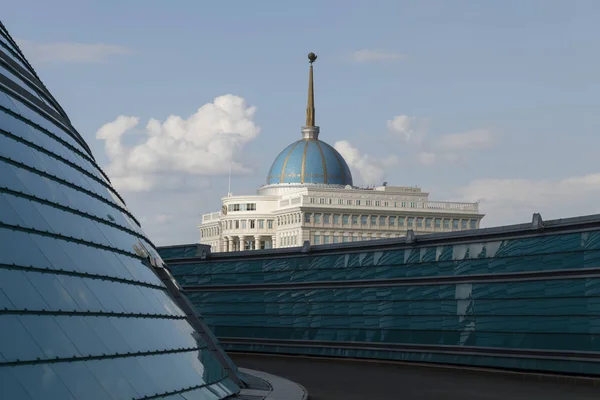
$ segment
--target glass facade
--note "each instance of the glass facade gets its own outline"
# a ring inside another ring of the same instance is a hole
[[[309,252],[272,253],[250,258],[226,253],[211,256],[209,260],[189,259],[185,262],[167,260],[174,276],[186,290],[191,300],[226,348],[232,350],[363,358],[374,358],[600,375],[600,215],[547,222],[540,233],[527,224],[518,229],[508,227],[457,234],[452,238],[447,234],[419,236],[414,244],[349,243],[346,248],[317,246]]]
[[[67,116],[42,83],[2,24],[0,24],[0,398],[34,400],[171,398],[176,399],[220,399],[240,391],[213,346],[210,332],[195,328],[202,327],[202,320],[186,317],[175,291],[164,283],[169,277],[155,248],[108,179],[97,165],[87,145],[71,124]]]

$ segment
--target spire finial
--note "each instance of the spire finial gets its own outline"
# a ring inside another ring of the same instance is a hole
[[[308,97],[308,101],[306,113],[306,127],[315,127],[315,114],[314,99],[313,76],[313,63],[317,60],[317,55],[312,52],[308,54],[308,57],[310,65],[309,80]]]

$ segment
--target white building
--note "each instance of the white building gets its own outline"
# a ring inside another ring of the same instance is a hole
[[[211,252],[219,252],[300,246],[305,240],[314,245],[399,237],[404,236],[410,228],[416,233],[446,232],[478,228],[483,215],[479,212],[477,203],[461,203],[430,201],[429,194],[416,187],[405,187],[383,186],[372,188],[359,188],[353,185],[351,172],[343,157],[331,146],[319,139],[319,127],[314,125],[315,117],[313,86],[313,63],[316,58],[311,52],[310,57],[309,91],[306,124],[302,129],[302,138],[288,146],[277,156],[269,171],[265,185],[259,188],[256,195],[223,197],[221,211],[203,215],[200,227],[201,235],[200,243],[211,245]]]

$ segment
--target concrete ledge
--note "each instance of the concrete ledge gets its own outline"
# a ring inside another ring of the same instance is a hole
[[[308,400],[308,391],[301,385],[284,378],[264,372],[239,367],[239,371],[254,378],[262,380],[266,383],[261,389],[255,388],[242,389],[238,395],[232,397],[232,399],[247,400]],[[266,387],[270,387],[270,390],[266,390]]]
[[[504,376],[515,380],[534,381],[562,383],[593,387],[600,387],[600,378],[572,375],[502,369],[498,368],[491,368],[441,364],[417,362],[412,362],[388,360],[334,357],[288,354],[266,353],[261,353],[238,351],[228,351],[228,353],[234,354],[256,356],[322,360],[334,362],[348,362],[395,365],[404,367],[430,369],[462,371],[474,374],[483,375],[491,375]]]

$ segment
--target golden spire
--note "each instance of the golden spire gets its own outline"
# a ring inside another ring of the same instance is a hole
[[[308,55],[310,66],[309,80],[308,95],[308,101],[306,113],[306,127],[315,127],[315,114],[314,99],[313,76],[313,64],[318,56],[311,52]]]

